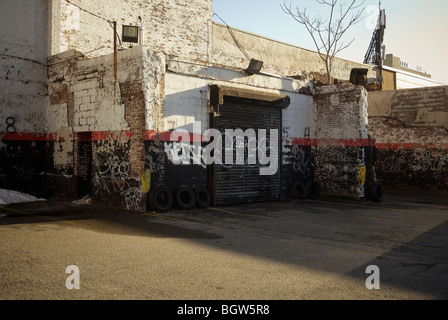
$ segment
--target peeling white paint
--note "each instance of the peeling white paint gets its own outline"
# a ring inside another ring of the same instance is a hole
[[[55,132],[64,128],[68,128],[68,122],[67,103],[62,104],[48,105],[46,111],[46,132]]]
[[[143,54],[141,70],[142,74],[143,85],[142,87],[144,96],[146,111],[146,130],[154,130],[157,132],[163,129],[163,99],[164,93],[162,89],[164,85],[165,65],[165,58],[163,54],[154,52],[150,49],[146,49]]]
[[[359,103],[360,111],[360,126],[361,138],[366,139],[368,138],[369,134],[368,126],[369,122],[368,117],[368,91],[363,88],[361,91],[361,95]]]

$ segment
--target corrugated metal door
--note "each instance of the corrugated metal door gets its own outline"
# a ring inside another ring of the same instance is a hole
[[[224,205],[231,204],[279,200],[281,193],[281,144],[278,140],[277,160],[278,168],[276,175],[264,176],[260,175],[260,163],[257,155],[257,164],[248,164],[247,157],[248,150],[246,142],[245,153],[245,164],[239,165],[234,163],[230,164],[216,165],[215,170],[215,187],[216,205]],[[258,141],[258,129],[266,129],[267,141],[270,141],[270,129],[274,129],[278,130],[279,139],[281,139],[281,118],[282,112],[280,108],[261,105],[252,102],[247,104],[231,102],[226,102],[219,107],[218,113],[214,120],[214,127],[223,133],[228,129],[234,130],[239,129],[245,131],[248,129],[254,129],[257,134]],[[223,148],[225,151],[225,139],[223,135]],[[225,154],[223,154],[223,163],[225,158]],[[234,158],[236,153],[234,149]]]

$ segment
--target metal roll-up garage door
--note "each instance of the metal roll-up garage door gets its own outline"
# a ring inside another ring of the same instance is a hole
[[[259,161],[258,152],[257,157],[256,164],[249,164],[248,159],[248,143],[246,138],[244,150],[245,156],[244,164],[217,164],[215,167],[215,193],[215,201],[216,205],[224,205],[231,204],[279,200],[281,193],[281,145],[280,140],[277,141],[277,149],[276,156],[278,169],[274,175],[260,175],[260,169],[261,165]],[[260,101],[248,99],[231,97],[224,97],[223,102],[215,112],[214,123],[214,128],[224,134],[227,129],[234,130],[240,129],[244,132],[248,129],[254,129],[257,135],[257,148],[260,144],[259,137],[259,129],[265,129],[266,133],[268,149],[269,151],[270,133],[271,128],[277,130],[279,139],[281,139],[282,109],[277,107],[272,107]],[[223,147],[225,150],[225,138],[223,135]],[[237,143],[234,141],[234,149]],[[234,150],[234,156],[236,156],[236,150]]]

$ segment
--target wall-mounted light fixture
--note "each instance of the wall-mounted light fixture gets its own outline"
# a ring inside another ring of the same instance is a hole
[[[122,38],[123,42],[126,42],[139,43],[139,28],[140,27],[136,26],[123,25],[122,30]]]
[[[250,75],[252,75],[260,73],[260,71],[263,65],[263,61],[258,60],[254,59],[251,59],[249,66],[246,70],[246,72]]]

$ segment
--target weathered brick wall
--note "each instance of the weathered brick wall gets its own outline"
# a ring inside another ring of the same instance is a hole
[[[140,187],[140,176],[136,177],[131,176],[133,165],[130,161],[130,155],[131,145],[134,143],[129,133],[121,131],[111,131],[106,133],[94,133],[92,140],[92,160],[93,164],[92,183],[92,193],[93,203],[104,205],[141,211],[146,209],[144,195]]]
[[[131,177],[139,179],[144,169],[145,159],[144,143],[145,137],[145,106],[141,80],[137,80],[135,81],[131,81],[120,83],[120,88],[122,101],[126,108],[125,117],[132,133],[132,141],[129,152],[129,160],[132,165],[129,173]]]
[[[376,168],[377,178],[389,187],[401,188],[448,189],[448,94],[447,87],[435,87],[431,88],[402,90],[388,92],[377,92],[369,94],[369,110],[370,134],[376,138],[378,152],[378,162]]]
[[[369,161],[366,156],[370,143],[367,130],[368,126],[367,115],[367,91],[363,88],[350,85],[318,86],[314,97],[312,129],[314,141],[312,150],[315,170],[315,179],[320,183],[323,194],[361,198],[365,197]]]
[[[391,117],[398,119],[408,126],[419,126],[432,125],[436,124],[435,120],[446,120],[448,125],[448,112],[447,108],[448,104],[448,94],[447,87],[437,87],[431,88],[409,90],[400,90],[396,91],[391,100],[391,104],[392,108]],[[430,120],[429,117],[433,114],[437,116]],[[442,118],[437,119],[438,115]]]
[[[153,0],[149,1],[139,0],[130,1],[112,0],[95,1],[91,0],[73,0],[69,2],[64,0],[53,0],[53,12],[60,17],[59,21],[54,22],[53,29],[53,41],[59,43],[54,49],[54,54],[71,49],[75,49],[87,53],[92,57],[111,53],[113,49],[113,29],[108,21],[116,21],[118,35],[120,36],[119,47],[127,48],[137,44],[121,43],[122,25],[143,26],[143,44],[148,46],[153,50],[176,56],[180,56],[195,59],[207,60],[209,51],[209,34],[212,12],[212,0]]]
[[[144,144],[147,106],[144,93],[142,60],[144,49],[140,47],[118,53],[117,78],[115,82],[113,54],[86,60],[79,52],[71,51],[51,57],[49,63],[48,79],[49,83],[49,102],[48,109],[55,113],[57,117],[50,117],[46,128],[64,142],[53,150],[54,176],[59,176],[60,180],[68,174],[63,168],[72,168],[73,180],[78,190],[78,196],[90,189],[93,200],[106,204],[115,205],[130,209],[145,210],[144,193],[139,189],[145,163],[145,155]],[[149,87],[145,90],[156,91]]]

